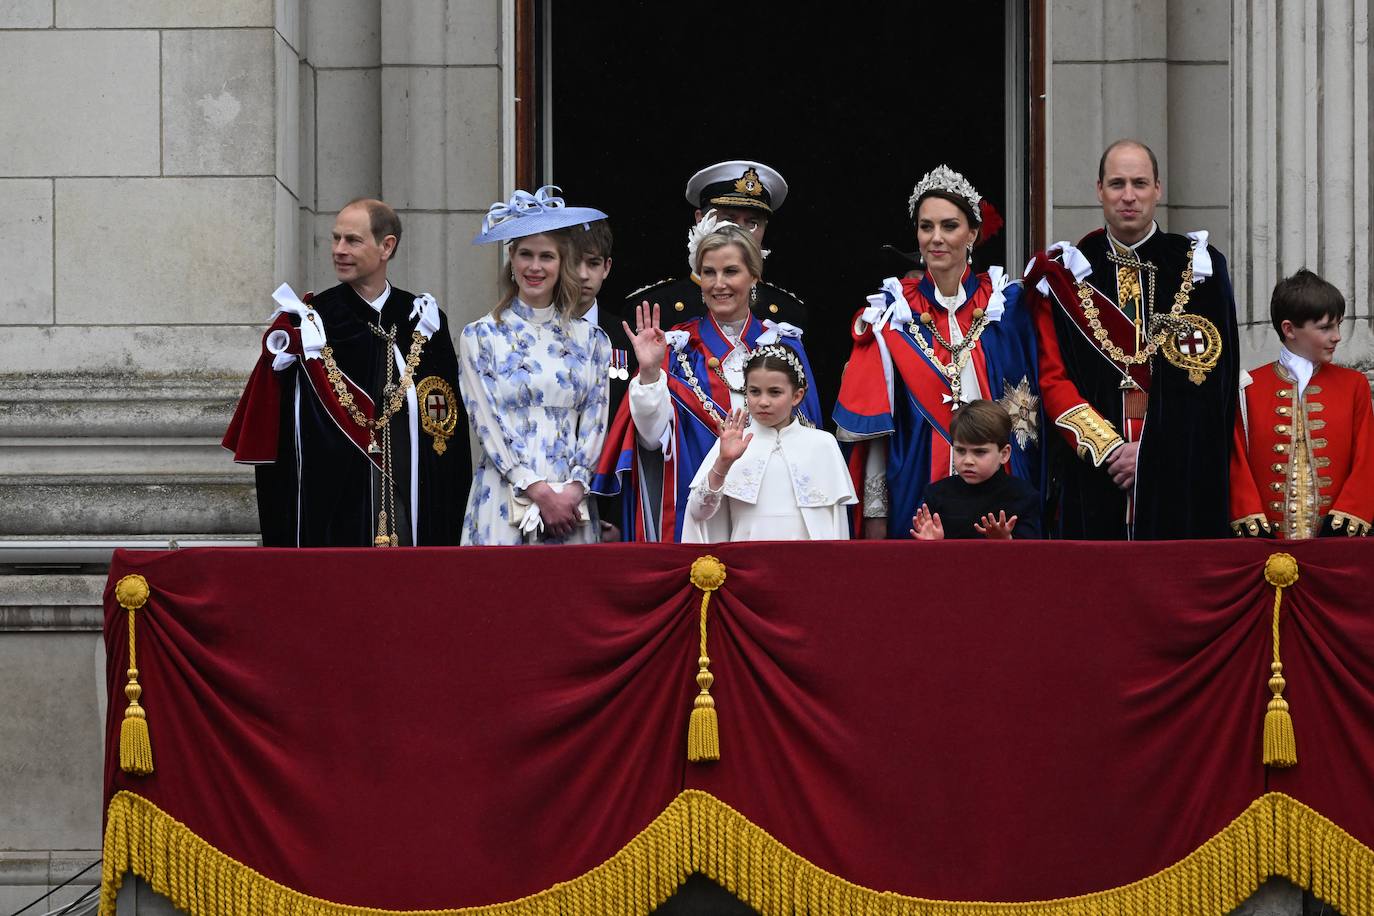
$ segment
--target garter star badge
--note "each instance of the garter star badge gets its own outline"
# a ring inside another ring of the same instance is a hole
[[[1161,350],[1169,363],[1188,372],[1189,381],[1201,386],[1207,374],[1217,366],[1222,352],[1222,341],[1220,333],[1214,324],[1204,317],[1191,313],[1183,313],[1177,316],[1176,327],[1170,330],[1163,343]]]
[[[1012,431],[1019,447],[1023,450],[1030,444],[1038,443],[1039,435],[1039,398],[1031,392],[1028,377],[1024,376],[1016,386],[1004,378],[1004,393],[997,403],[1005,409],[1012,421]]]
[[[419,421],[422,427],[433,439],[432,446],[436,454],[442,455],[446,451],[448,439],[454,434],[458,416],[456,394],[452,386],[440,376],[430,376],[421,380],[416,386],[416,394],[420,409]]]

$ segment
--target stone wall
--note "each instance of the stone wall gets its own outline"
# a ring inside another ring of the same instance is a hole
[[[228,461],[217,443],[256,351],[274,287],[285,280],[300,290],[333,285],[328,246],[334,212],[353,197],[382,195],[400,209],[406,229],[393,274],[401,285],[435,293],[457,327],[489,308],[496,290],[498,252],[468,245],[481,214],[503,191],[502,4],[497,0],[422,0],[390,6],[383,20],[380,0],[298,0],[173,3],[150,0],[60,0],[12,5],[0,12],[0,137],[0,245],[11,253],[0,304],[0,537],[252,535],[257,531],[249,471]]]
[[[17,910],[98,858],[105,685],[100,631],[104,560],[116,544],[252,543],[258,530],[251,471],[234,465],[218,443],[257,351],[273,288],[285,280],[301,291],[333,285],[328,238],[336,209],[357,195],[384,196],[400,209],[406,229],[393,275],[402,286],[434,292],[457,328],[491,307],[497,291],[498,252],[468,245],[481,215],[508,185],[509,12],[500,0],[411,0],[386,6],[375,0],[14,0],[0,5],[0,244],[6,254],[0,303],[0,773],[0,913]],[[44,901],[40,913],[76,898],[99,871]]]

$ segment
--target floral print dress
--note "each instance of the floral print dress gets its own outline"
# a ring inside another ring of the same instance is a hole
[[[526,543],[592,543],[600,540],[594,500],[588,500],[591,518],[565,539],[553,538],[541,529],[538,533],[522,531],[520,522],[527,510],[522,491],[539,480],[558,485],[578,481],[587,493],[607,428],[609,339],[597,325],[583,319],[559,317],[553,307],[534,309],[517,299],[497,318],[489,314],[464,327],[458,345],[462,394],[479,452],[463,525],[462,545],[514,545]]]

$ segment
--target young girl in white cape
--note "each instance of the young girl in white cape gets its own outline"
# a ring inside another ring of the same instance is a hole
[[[857,502],[851,479],[834,436],[798,421],[793,414],[805,395],[806,379],[800,360],[786,345],[772,344],[758,348],[745,365],[745,396],[748,414],[738,409],[720,422],[720,435],[693,479],[682,536],[683,542],[702,543],[729,541],[849,539],[846,507]]]

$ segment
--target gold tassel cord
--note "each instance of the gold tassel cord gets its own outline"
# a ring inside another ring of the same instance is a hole
[[[138,775],[148,775],[154,771],[150,738],[146,712],[140,703],[142,688],[138,681],[139,674],[136,658],[135,624],[136,612],[146,605],[150,592],[146,579],[140,575],[126,575],[117,582],[114,591],[116,600],[127,612],[127,624],[129,644],[129,665],[125,692],[128,702],[120,732],[120,767],[123,772]]]
[[[705,875],[765,916],[980,916],[1156,916],[1161,913],[1227,916],[1270,877],[1282,876],[1348,916],[1374,916],[1374,892],[1367,877],[1374,872],[1374,851],[1318,812],[1280,792],[1262,795],[1222,830],[1180,861],[1132,884],[1074,897],[1022,902],[940,901],[869,889],[822,869],[788,848],[741,813],[708,793],[687,789],[614,856],[580,876],[518,900],[465,908],[422,911],[424,916],[646,916],[662,905],[693,872]],[[383,910],[337,903],[295,891],[223,853],[176,819],[139,795],[126,791],[115,794],[107,809],[99,916],[114,916],[118,891],[127,873],[135,874],[189,916],[238,916],[245,913],[272,913],[299,916],[422,916],[414,911]]]
[[[1280,552],[1271,555],[1265,563],[1264,574],[1266,581],[1275,588],[1272,621],[1273,660],[1268,685],[1273,695],[1269,701],[1264,720],[1263,737],[1263,765],[1279,768],[1293,767],[1297,762],[1295,734],[1288,702],[1281,696],[1286,686],[1280,654],[1280,617],[1283,589],[1296,583],[1299,577],[1298,563],[1290,554]]]
[[[695,698],[689,721],[688,740],[688,760],[692,762],[717,761],[720,757],[717,712],[710,691],[714,678],[709,669],[710,661],[707,649],[707,618],[711,594],[722,586],[726,578],[726,569],[723,563],[713,556],[705,555],[694,561],[689,575],[693,585],[702,591],[699,621],[699,669],[695,679],[701,691]]]

